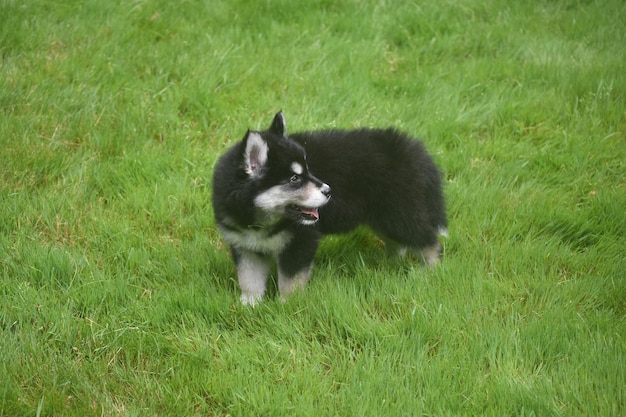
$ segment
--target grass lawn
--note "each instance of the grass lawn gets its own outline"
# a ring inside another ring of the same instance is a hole
[[[626,416],[626,6],[623,0],[483,1],[278,0],[100,1],[1,0],[0,17],[0,416],[326,416],[509,416]],[[219,155],[249,129],[265,128],[280,108],[286,114],[289,131],[335,127],[396,127],[422,139],[444,172],[450,226],[443,263],[433,270],[422,269],[411,260],[386,260],[381,242],[367,230],[322,241],[309,289],[283,304],[272,296],[255,309],[240,306],[234,266],[214,224],[210,201],[212,169]]]

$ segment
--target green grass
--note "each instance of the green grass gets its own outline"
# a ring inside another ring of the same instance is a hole
[[[449,415],[626,416],[626,51],[626,8],[623,1],[487,1],[399,2],[377,1],[103,1],[67,2],[3,0],[0,9],[0,416],[287,415]],[[443,264],[431,272],[406,261],[387,261],[377,238],[365,230],[323,241],[309,289],[283,304],[272,297],[253,310],[240,306],[234,267],[214,225],[210,197],[212,168],[219,155],[248,129],[266,127],[277,110],[283,109],[290,131],[328,127],[395,126],[421,138],[445,172],[450,227]]]

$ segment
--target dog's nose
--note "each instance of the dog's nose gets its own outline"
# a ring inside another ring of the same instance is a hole
[[[330,197],[331,193],[331,188],[327,184],[323,184],[323,185],[321,188],[322,195],[323,194],[328,198]]]

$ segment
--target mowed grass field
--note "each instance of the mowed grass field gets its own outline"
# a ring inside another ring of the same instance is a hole
[[[586,1],[308,1],[33,1],[1,0],[0,17],[0,416],[453,416],[626,416],[626,6],[622,0]],[[271,295],[258,308],[241,307],[234,266],[214,224],[210,200],[212,170],[219,155],[251,129],[265,128],[279,109],[285,113],[289,130],[394,126],[422,140],[444,172],[450,229],[442,264],[430,271],[409,260],[386,259],[381,242],[367,230],[323,240],[309,288],[283,304]]]

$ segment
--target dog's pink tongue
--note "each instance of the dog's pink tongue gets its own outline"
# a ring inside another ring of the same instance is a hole
[[[317,208],[312,209],[304,208],[303,207],[302,212],[315,218],[315,219],[319,219],[319,215],[318,210]]]

